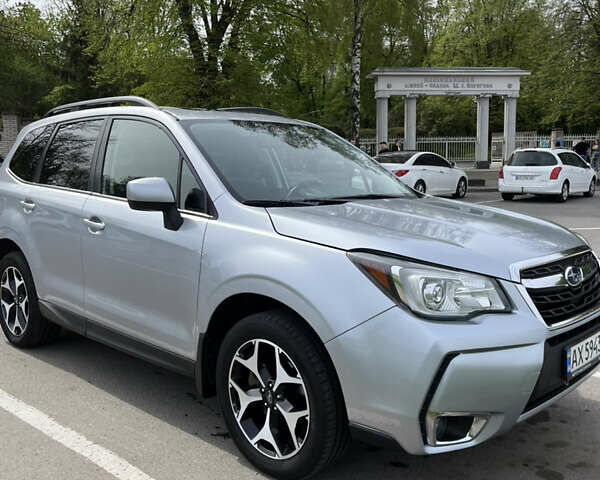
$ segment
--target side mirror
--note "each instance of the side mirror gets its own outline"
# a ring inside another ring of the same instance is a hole
[[[178,210],[173,192],[169,184],[164,178],[156,177],[149,177],[130,181],[127,184],[127,198],[130,208],[134,210],[145,211],[159,211],[163,213],[164,228],[171,230],[178,230],[184,222]]]
[[[451,160],[449,161],[451,168],[454,168],[456,166],[456,162]]]

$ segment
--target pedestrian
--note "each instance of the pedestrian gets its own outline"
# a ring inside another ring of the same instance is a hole
[[[383,141],[381,142],[380,143],[380,149],[378,153],[378,154],[387,153],[389,152],[389,150],[387,142]]]
[[[349,140],[351,144],[357,147],[358,147],[358,143],[356,138],[352,138]]]
[[[392,152],[397,152],[402,151],[402,143],[400,139],[397,139],[391,149]]]
[[[589,162],[589,152],[590,148],[589,144],[585,141],[585,137],[582,137],[580,141],[574,146],[574,151],[584,159],[584,160]]]
[[[598,144],[598,143],[593,147],[592,160],[592,167],[596,172],[600,172],[600,148]]]

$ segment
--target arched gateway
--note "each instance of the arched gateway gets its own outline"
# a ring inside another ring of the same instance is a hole
[[[531,72],[515,68],[378,68],[367,76],[375,80],[375,96],[377,103],[377,143],[388,140],[388,99],[393,96],[404,96],[404,150],[416,150],[416,109],[418,96],[475,96],[477,101],[477,131],[476,164],[480,167],[488,167],[489,110],[489,98],[494,95],[503,97],[505,105],[504,114],[504,160],[515,149],[516,121],[516,105],[520,87],[520,78]]]

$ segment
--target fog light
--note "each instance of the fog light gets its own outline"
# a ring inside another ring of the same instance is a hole
[[[437,413],[429,412],[427,416],[427,439],[429,444],[433,446],[439,446],[450,445],[468,442],[476,438],[485,426],[489,418],[489,414],[455,413]]]

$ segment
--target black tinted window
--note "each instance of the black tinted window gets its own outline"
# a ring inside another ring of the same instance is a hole
[[[95,146],[104,120],[98,119],[68,124],[60,126],[46,154],[40,177],[40,183],[45,184],[66,187],[79,190],[87,190],[91,163]]]
[[[418,166],[430,166],[434,165],[434,163],[431,155],[423,154],[425,155],[422,155],[414,161],[413,165]]]
[[[52,133],[54,125],[42,127],[33,130],[27,134],[17,149],[11,161],[10,166],[11,171],[18,177],[23,180],[31,182],[34,181],[37,168],[42,157],[44,149]]]
[[[140,178],[149,177],[161,177],[166,179],[175,193],[177,190],[177,181],[180,156],[178,150],[166,133],[157,126],[144,122],[132,120],[115,120],[112,125],[106,150],[102,176],[102,193],[118,197],[126,197],[126,186],[129,181]]]
[[[431,165],[439,167],[446,167],[446,168],[450,167],[450,166],[447,161],[440,157],[436,155],[428,155],[431,161]]]
[[[557,164],[555,157],[550,152],[530,151],[523,151],[519,152],[515,152],[511,157],[508,163],[511,166],[552,166]]]
[[[206,212],[206,196],[185,161],[183,162],[181,171],[180,194],[180,208],[191,211],[202,212]]]
[[[404,163],[411,158],[415,154],[413,153],[401,153],[389,154],[379,155],[374,158],[380,163],[396,164],[397,163]]]

